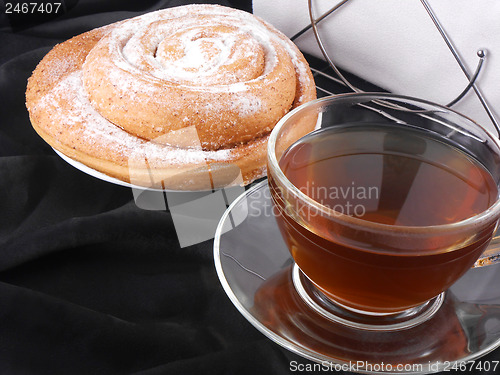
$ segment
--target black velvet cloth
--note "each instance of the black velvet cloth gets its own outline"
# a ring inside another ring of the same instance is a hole
[[[27,79],[39,61],[56,44],[87,30],[150,11],[188,3],[180,0],[110,0],[67,0],[64,13],[54,18],[47,15],[38,17],[6,16],[3,7],[0,19],[0,374],[291,374],[290,361],[309,363],[275,344],[261,334],[242,317],[226,296],[218,280],[212,258],[212,241],[180,249],[169,211],[143,211],[134,204],[131,190],[90,177],[63,162],[31,128],[24,98]],[[251,1],[214,1],[213,2],[251,11]],[[498,351],[488,357],[499,359]]]

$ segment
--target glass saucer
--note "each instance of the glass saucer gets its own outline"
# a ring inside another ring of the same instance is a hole
[[[297,293],[293,283],[294,263],[278,229],[273,212],[267,181],[263,181],[248,190],[233,202],[221,219],[215,236],[214,255],[217,272],[226,293],[243,316],[270,339],[297,354],[321,364],[322,369],[353,371],[364,373],[429,373],[448,370],[455,370],[500,346],[500,290],[496,286],[500,285],[500,265],[471,269],[446,293],[441,307],[431,318],[420,324],[407,329],[392,331],[375,331],[353,328],[327,319],[310,308]]]

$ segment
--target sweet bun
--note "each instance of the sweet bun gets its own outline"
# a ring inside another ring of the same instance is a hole
[[[279,31],[250,13],[215,5],[189,5],[157,11],[89,31],[54,47],[39,64],[28,82],[26,101],[33,127],[48,144],[68,157],[104,174],[139,186],[181,190],[203,190],[233,184],[245,184],[265,175],[267,137],[279,119],[292,109],[316,97],[314,81],[307,63],[297,47]],[[313,129],[314,124],[307,124],[300,131],[305,134]]]

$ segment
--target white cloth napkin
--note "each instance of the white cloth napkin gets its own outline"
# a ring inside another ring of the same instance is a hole
[[[318,25],[324,44],[332,60],[340,67],[394,93],[424,98],[444,105],[460,94],[468,82],[464,74],[419,0],[351,0]],[[430,5],[465,64],[469,73],[473,75],[478,62],[477,51],[482,48],[488,51],[487,59],[476,83],[493,111],[496,119],[500,122],[500,0],[429,0]],[[290,37],[309,23],[307,0],[253,0],[254,13],[266,20]],[[495,129],[475,93],[472,89],[463,99],[452,108],[467,115],[490,130]],[[301,50],[318,57],[322,57],[311,29],[295,41]],[[332,7],[340,0],[313,0],[316,18]]]

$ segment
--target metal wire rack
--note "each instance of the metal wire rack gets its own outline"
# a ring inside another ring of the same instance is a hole
[[[308,6],[310,23],[290,38],[294,40],[311,29],[313,33],[326,63],[319,59],[312,59],[311,68],[315,76],[318,92],[320,96],[336,94],[350,91],[359,93],[370,91],[381,91],[381,89],[354,76],[350,77],[348,73],[342,72],[333,61],[325,47],[317,25],[329,19],[333,21],[333,16],[338,9],[353,1],[351,0],[342,0],[323,14],[316,16],[314,6],[312,0],[308,0]],[[451,39],[446,32],[435,13],[430,6],[427,0],[419,0],[431,19],[468,81],[467,85],[457,97],[445,105],[450,108],[457,103],[472,89],[483,107],[500,137],[500,124],[488,102],[476,83],[478,77],[487,58],[487,51],[483,49],[477,49],[478,63],[474,73],[469,72],[454,45]],[[390,103],[377,103],[393,109],[410,110],[406,108],[396,108]]]

